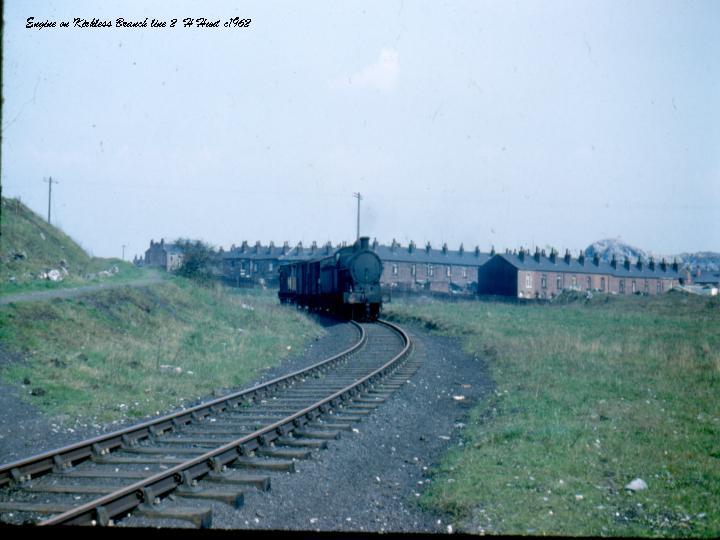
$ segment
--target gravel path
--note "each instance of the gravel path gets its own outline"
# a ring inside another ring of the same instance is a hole
[[[135,280],[114,283],[109,282],[70,288],[62,288],[22,293],[17,293],[0,296],[0,305],[3,305],[16,302],[26,302],[45,301],[50,299],[59,298],[65,299],[69,298],[73,298],[84,294],[128,286],[135,286],[137,287],[155,284],[164,280],[163,275],[157,274]]]
[[[0,383],[0,410],[4,412],[0,417],[0,465],[95,436],[117,430],[125,426],[139,423],[138,419],[125,422],[119,421],[105,425],[90,424],[77,421],[73,424],[68,417],[51,418],[45,415],[29,403],[21,399],[20,392],[30,390]],[[288,358],[276,366],[263,372],[256,380],[246,386],[250,386],[302,368],[328,356],[345,349],[357,340],[357,332],[348,325],[325,319],[318,319],[328,332],[326,336],[308,344],[305,349],[298,354]],[[21,361],[20,356],[8,354],[0,345],[0,364]],[[189,407],[200,401],[186,403]]]

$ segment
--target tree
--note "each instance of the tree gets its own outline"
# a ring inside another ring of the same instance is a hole
[[[212,246],[199,240],[179,239],[173,243],[182,251],[182,263],[175,273],[181,276],[187,277],[204,284],[207,284],[219,276],[219,255]]]

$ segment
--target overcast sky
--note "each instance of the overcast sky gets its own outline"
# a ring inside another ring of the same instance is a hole
[[[2,184],[5,197],[19,197],[39,214],[47,214],[47,176],[60,180],[53,188],[53,221],[95,255],[113,256],[141,254],[152,239],[188,236],[225,247],[245,241],[335,242],[355,239],[356,191],[362,192],[361,232],[382,241],[478,246],[483,250],[532,246],[580,249],[601,238],[614,237],[657,253],[720,249],[720,1],[471,1],[429,2],[411,1],[105,2],[5,0],[3,53]],[[179,19],[175,28],[72,28],[74,17],[105,20]],[[220,28],[183,28],[184,17],[220,19]],[[27,19],[71,22],[71,28],[25,29]],[[249,28],[223,28],[231,17],[252,18]]]

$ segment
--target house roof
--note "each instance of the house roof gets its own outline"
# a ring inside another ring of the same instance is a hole
[[[424,247],[402,247],[399,245],[378,245],[373,248],[382,261],[428,264],[440,264],[466,266],[480,266],[490,259],[491,254],[472,250],[461,250],[435,249]]]
[[[413,245],[404,247],[398,244],[384,245],[374,244],[373,248],[382,261],[427,264],[444,264],[470,266],[478,266],[489,260],[492,254],[471,250],[457,250],[418,248]],[[283,254],[283,247],[259,245],[246,245],[229,250],[222,255],[224,259],[266,260],[275,258],[280,262],[288,262],[332,255],[343,246],[332,247],[327,244],[318,246],[303,247],[299,245],[292,248],[285,247],[287,253]]]
[[[573,258],[568,255],[564,256],[557,254],[553,261],[551,257],[541,254],[532,255],[526,251],[524,254],[518,253],[508,253],[496,255],[520,270],[547,272],[561,272],[611,275],[615,277],[628,278],[639,278],[643,279],[652,278],[678,279],[680,275],[678,270],[674,269],[672,263],[664,263],[665,269],[663,271],[663,263],[655,262],[652,269],[650,261],[644,261],[639,266],[638,262],[627,264],[623,261],[617,261],[615,265],[593,257]]]
[[[692,275],[692,282],[696,284],[716,284],[720,283],[720,271],[701,271],[699,276],[696,274]]]

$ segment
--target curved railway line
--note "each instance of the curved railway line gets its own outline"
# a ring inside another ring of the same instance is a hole
[[[413,345],[403,329],[384,321],[371,324],[352,323],[358,331],[358,341],[349,349],[306,368],[253,387],[209,401],[188,409],[0,467],[0,515],[5,521],[14,523],[108,525],[130,513],[154,520],[186,520],[200,527],[210,527],[212,518],[211,506],[197,505],[197,500],[221,501],[238,507],[243,504],[243,489],[270,489],[269,471],[294,471],[295,460],[309,458],[313,448],[326,448],[328,439],[338,438],[341,431],[349,429],[396,391],[419,366],[416,361],[407,361]]]

